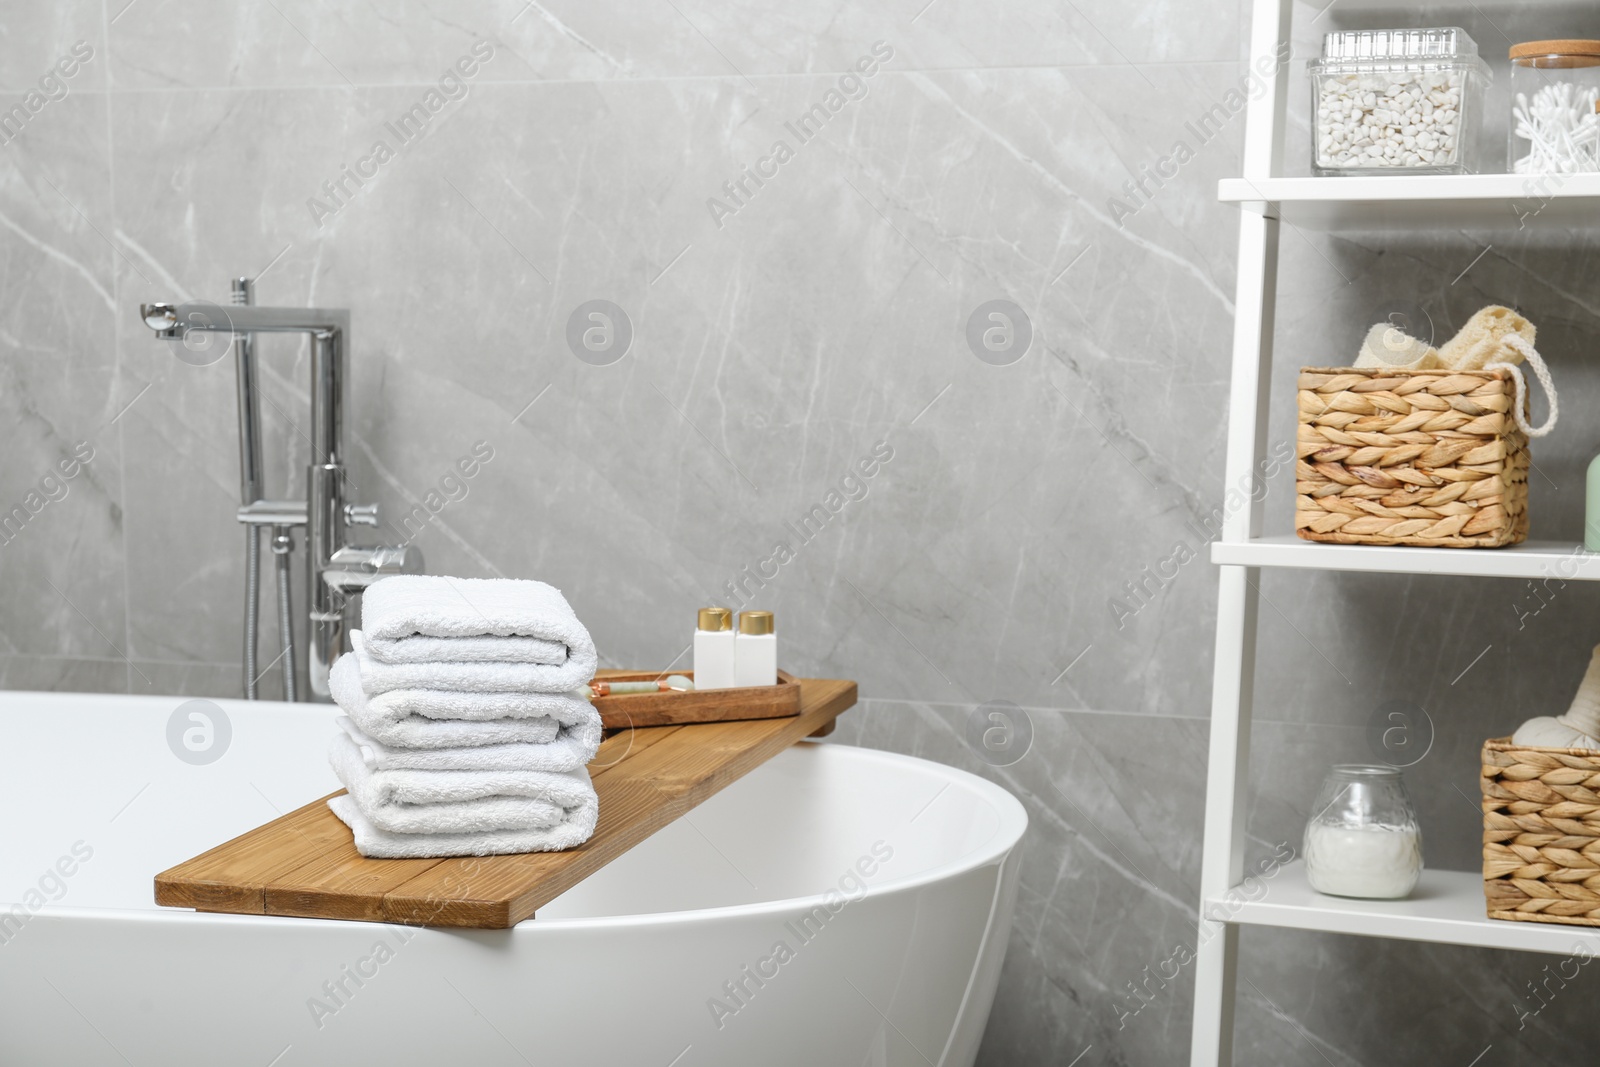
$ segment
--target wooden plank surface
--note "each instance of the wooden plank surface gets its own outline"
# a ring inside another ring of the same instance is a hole
[[[800,739],[830,730],[837,716],[856,702],[854,681],[803,678],[798,716],[638,728],[621,731],[605,740],[589,769],[601,804],[597,829],[587,844],[563,852],[440,859],[376,860],[359,856],[350,832],[320,799],[155,876],[156,903],[209,911],[378,921],[416,925],[509,928],[672,821]]]
[[[234,913],[265,914],[264,888],[271,880],[304,864],[307,859],[347,842],[354,851],[351,833],[327,808],[325,797],[176,866],[156,878],[156,903],[163,905]]]

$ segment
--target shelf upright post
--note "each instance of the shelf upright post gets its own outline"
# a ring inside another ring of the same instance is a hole
[[[1226,1067],[1232,1063],[1234,995],[1238,949],[1238,925],[1210,921],[1205,914],[1206,900],[1223,897],[1242,880],[1247,809],[1248,767],[1259,596],[1257,568],[1228,565],[1220,567],[1200,900],[1191,1067]],[[1262,507],[1256,488],[1267,435],[1279,232],[1279,224],[1266,202],[1241,205],[1225,490],[1236,501],[1241,490],[1249,499],[1225,513],[1222,539],[1236,543],[1260,535]],[[1269,178],[1279,171],[1290,64],[1279,61],[1269,91],[1248,102],[1242,171],[1246,180]],[[1248,64],[1271,63],[1289,38],[1292,0],[1254,0]]]

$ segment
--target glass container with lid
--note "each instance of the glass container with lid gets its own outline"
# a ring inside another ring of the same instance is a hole
[[[1509,133],[1509,159],[1512,172],[1522,174],[1552,174],[1600,172],[1600,40],[1564,39],[1523,42],[1510,47],[1512,112]]]
[[[1482,168],[1483,93],[1492,76],[1471,37],[1460,27],[1329,32],[1324,37],[1321,57],[1307,65],[1312,87],[1312,165],[1316,175],[1468,173]]]

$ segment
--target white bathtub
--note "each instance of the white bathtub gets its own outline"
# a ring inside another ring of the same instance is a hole
[[[335,921],[203,914],[154,906],[151,879],[155,873],[338,787],[322,756],[334,712],[329,707],[220,701],[233,735],[215,763],[191,765],[168,748],[168,721],[184,698],[0,692],[0,1065],[119,1065],[292,1067],[306,1064],[603,1067],[854,1067],[864,1065],[971,1067],[992,1001],[1012,917],[1024,809],[1011,795],[978,777],[927,761],[833,744],[799,744],[714,797],[510,931],[462,931]]]

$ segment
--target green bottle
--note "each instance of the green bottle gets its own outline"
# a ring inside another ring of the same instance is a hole
[[[1585,511],[1585,547],[1592,552],[1600,552],[1600,456],[1597,456],[1587,468]]]

